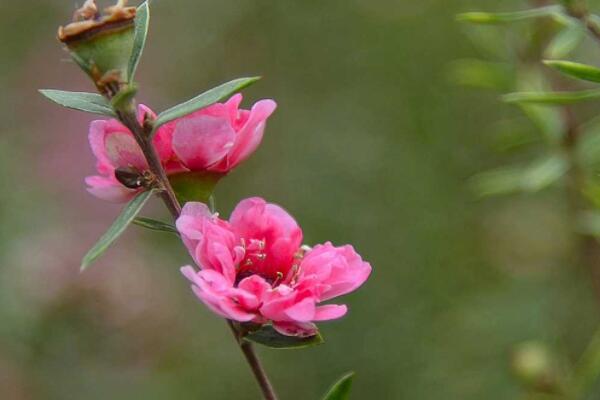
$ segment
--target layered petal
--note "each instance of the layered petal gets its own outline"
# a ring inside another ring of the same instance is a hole
[[[138,192],[137,190],[129,189],[124,186],[113,177],[95,176],[88,176],[84,179],[88,186],[87,190],[93,195],[103,200],[115,203],[122,203],[131,200]]]
[[[312,286],[315,290],[316,295],[323,301],[348,293],[354,290],[364,283],[369,276],[372,268],[368,262],[363,261],[351,245],[347,245],[340,247],[335,247],[329,242],[316,246],[305,255],[300,265],[300,276],[298,280],[298,286]]]
[[[268,203],[261,198],[256,197],[242,200],[234,210],[230,218],[231,227],[237,236],[246,239],[247,244],[251,244],[252,240],[260,242],[262,247],[259,251],[265,256],[252,259],[252,264],[249,268],[253,271],[259,271],[268,276],[275,277],[279,271],[285,276],[293,263],[294,256],[298,251],[302,241],[302,231],[293,217],[282,208],[277,205]]]
[[[219,172],[226,172],[232,169],[248,158],[257,148],[261,142],[268,117],[273,113],[276,108],[276,103],[272,100],[259,100],[252,108],[249,113],[245,112],[240,113],[239,118],[245,122],[241,125],[230,150],[227,155],[221,162],[210,168],[211,170]],[[236,125],[240,125],[239,120]]]
[[[243,250],[238,244],[235,235],[230,228],[229,224],[213,215],[205,204],[197,202],[189,202],[184,205],[180,217],[176,220],[176,225],[185,245],[196,262],[202,269],[211,269],[219,272],[233,285],[236,278],[236,267],[243,256]]]
[[[250,156],[257,148],[262,138],[266,120],[272,113],[277,106],[273,100],[262,100],[256,103],[250,111],[237,109],[242,100],[241,94],[236,94],[224,103],[217,103],[181,118],[173,122],[172,143],[173,151],[184,166],[193,171],[206,170],[222,173],[226,173]]]
[[[233,146],[236,134],[231,125],[230,119],[228,115],[218,116],[214,116],[203,114],[194,114],[190,116],[182,118],[176,124],[173,134],[173,149],[175,153],[187,168],[191,170],[205,170],[212,165],[223,159]]]
[[[212,310],[221,316],[238,321],[252,321],[260,324],[270,322],[277,331],[285,335],[310,336],[316,333],[315,321],[324,321],[340,318],[347,313],[346,305],[331,304],[321,305],[323,301],[350,292],[362,284],[369,276],[372,268],[348,245],[337,248],[328,242],[317,246],[303,254],[300,250],[302,231],[294,219],[283,209],[260,198],[249,198],[239,203],[228,221],[221,220],[202,203],[186,203],[177,222],[177,227],[188,249],[201,268],[200,273],[187,266],[181,271],[193,284],[194,293]]]
[[[317,334],[318,330],[315,324],[311,323],[285,322],[280,321],[278,322],[273,322],[273,326],[276,331],[283,335],[289,336],[304,337],[308,337],[313,336]]]
[[[146,160],[133,135],[123,124],[114,119],[93,121],[90,125],[89,136],[90,147],[97,160],[96,169],[100,175],[86,177],[88,192],[102,199],[114,202],[125,202],[132,198],[138,191],[125,188],[115,177],[115,169],[120,168],[134,168],[142,172],[148,168]],[[181,171],[181,167],[174,158],[171,143],[172,125],[167,124],[158,129],[153,139],[153,143],[168,173]],[[154,118],[155,114],[146,106],[140,105],[138,109],[138,120],[141,124],[147,116]]]
[[[236,288],[221,274],[214,270],[204,270],[197,272],[190,266],[186,266],[181,269],[182,274],[192,283],[192,288],[197,297],[202,301],[214,312],[223,317],[233,320],[243,322],[251,321],[257,317],[257,309],[260,303],[260,299],[253,293],[240,288]]]

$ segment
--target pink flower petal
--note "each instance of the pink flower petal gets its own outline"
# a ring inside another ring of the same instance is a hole
[[[225,160],[211,168],[211,170],[222,172],[228,171],[235,167],[245,160],[256,150],[262,139],[267,118],[273,113],[276,107],[276,103],[272,100],[260,100],[252,108],[245,124],[237,133],[234,144]]]
[[[347,305],[323,305],[325,306],[320,306],[316,308],[315,314],[313,320],[315,321],[319,321],[335,319],[339,318],[343,316],[347,313]]]
[[[134,167],[142,171],[147,168],[147,164],[144,155],[130,132],[115,132],[107,135],[105,138],[106,155],[114,167]]]
[[[363,284],[369,276],[372,269],[369,263],[363,261],[361,257],[355,252],[352,246],[348,245],[341,247],[335,247],[329,241],[323,245],[316,245],[303,259],[300,266],[301,273],[300,282],[304,279],[310,279],[319,281],[322,286],[323,290],[319,295],[320,300],[323,301],[351,292]]]
[[[131,200],[139,191],[127,188],[114,179],[100,176],[90,176],[84,179],[88,186],[87,191],[96,197],[110,202],[121,203]]]
[[[318,332],[317,328],[314,324],[310,323],[279,322],[274,322],[273,326],[275,330],[283,335],[290,336],[303,337],[307,337],[314,336]]]
[[[308,322],[314,319],[315,315],[315,299],[313,298],[307,297],[290,307],[285,310],[285,313],[291,320],[301,322]]]
[[[235,137],[235,133],[228,118],[219,117],[215,117],[207,115],[193,115],[179,119],[173,133],[172,143],[174,152],[190,170],[200,170],[205,169],[219,161],[228,153],[233,145]]]
[[[243,238],[247,240],[255,240],[264,242],[263,252],[265,256],[262,260],[253,260],[252,270],[259,271],[267,276],[275,277],[278,272],[282,272],[285,276],[293,261],[295,253],[297,252],[302,241],[302,232],[296,221],[282,208],[274,204],[268,204],[262,198],[255,197],[241,201],[232,212],[230,219],[231,226],[237,237]]]

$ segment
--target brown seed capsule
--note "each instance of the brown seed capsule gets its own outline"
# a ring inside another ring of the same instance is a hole
[[[134,33],[134,21],[136,13],[136,7],[125,7],[126,0],[119,0],[117,4],[104,10],[104,15],[100,15],[94,0],[87,0],[82,7],[75,12],[72,22],[58,28],[58,39],[65,44],[74,60],[93,80],[98,89],[105,93],[107,87],[114,87],[129,81],[128,66],[133,47]]]

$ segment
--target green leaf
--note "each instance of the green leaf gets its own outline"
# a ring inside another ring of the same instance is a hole
[[[505,119],[490,125],[489,128],[492,140],[490,146],[494,151],[501,152],[509,152],[518,150],[531,145],[540,143],[540,138],[538,133],[530,127],[523,125],[523,119],[517,119],[513,120]]]
[[[489,89],[496,89],[505,90],[511,86],[512,80],[512,72],[510,66],[506,64],[484,61],[476,59],[464,59],[457,60],[450,65],[449,73],[449,77],[451,81],[460,85]]]
[[[566,159],[560,155],[551,155],[537,160],[532,163],[524,170],[520,180],[520,185],[522,191],[529,192],[536,192],[550,186],[564,176],[568,169],[569,165]]]
[[[524,167],[503,167],[481,173],[474,176],[471,180],[470,185],[473,191],[480,197],[503,195],[521,192],[533,193],[541,190],[551,185],[564,176],[568,169],[568,163],[566,159],[560,155],[552,155],[543,157]]]
[[[182,204],[192,201],[198,201],[207,204],[209,204],[211,196],[217,183],[223,175],[209,172],[183,172],[181,173],[173,174],[169,176],[169,180],[173,188],[179,202]]]
[[[154,122],[154,131],[164,124],[173,120],[189,114],[200,109],[204,108],[229,97],[233,94],[257,81],[261,77],[249,77],[236,79],[209,90],[183,103],[177,105],[159,114]]]
[[[549,66],[570,77],[582,80],[600,83],[600,69],[596,67],[585,64],[568,61],[558,60],[545,60],[544,63]]]
[[[540,131],[547,142],[552,145],[561,145],[566,127],[563,112],[559,107],[550,107],[546,105],[542,105],[529,103],[518,103],[518,106]],[[539,68],[521,68],[518,72],[516,79],[516,87],[519,92],[543,92],[549,89],[549,85],[544,75]]]
[[[571,104],[600,98],[600,89],[595,89],[589,90],[567,92],[519,92],[507,94],[502,97],[503,101],[510,103],[528,104],[551,105],[560,105]]]
[[[136,217],[132,222],[136,225],[146,228],[150,230],[178,234],[178,232],[175,226],[171,224],[161,221],[150,218],[144,217]]]
[[[153,191],[152,190],[143,192],[138,195],[126,205],[119,216],[105,233],[83,258],[81,266],[81,270],[85,269],[101,256],[116,239],[125,231],[126,227],[130,224],[152,195]]]
[[[468,12],[457,15],[456,19],[460,22],[466,22],[480,24],[499,24],[515,22],[535,18],[550,16],[561,12],[562,8],[558,6],[549,6],[514,12],[495,13],[479,12]]]
[[[331,388],[328,392],[323,398],[323,400],[347,400],[349,399],[352,382],[355,375],[354,372],[350,372],[340,378]]]
[[[134,39],[131,57],[129,61],[128,70],[128,80],[129,82],[133,81],[134,76],[142,54],[144,49],[148,30],[150,14],[148,3],[146,0],[137,9],[135,20],[135,28]]]
[[[43,89],[38,91],[47,98],[56,103],[67,108],[103,115],[114,117],[117,117],[109,102],[103,96],[94,93],[80,92],[73,92],[50,89]]]
[[[585,28],[578,23],[571,23],[557,34],[549,43],[544,52],[544,56],[551,59],[556,59],[568,56],[572,52],[582,43],[585,38]]]
[[[272,348],[279,349],[297,349],[321,344],[325,341],[319,333],[313,336],[307,337],[300,337],[283,335],[278,332],[270,325],[264,325],[259,329],[249,333],[244,336],[244,339],[253,342]]]

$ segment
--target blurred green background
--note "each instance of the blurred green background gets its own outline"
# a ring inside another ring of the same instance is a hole
[[[357,371],[353,399],[516,399],[522,391],[508,369],[511,347],[525,340],[540,340],[574,360],[580,355],[600,319],[590,270],[574,261],[566,197],[560,187],[532,196],[515,196],[478,202],[465,184],[471,175],[502,161],[489,145],[490,125],[518,115],[518,111],[498,101],[498,94],[459,87],[448,79],[448,65],[455,60],[479,55],[453,16],[468,9],[509,10],[528,6],[525,1],[459,0],[276,0],[153,0],[149,40],[137,76],[142,88],[138,99],[158,111],[234,77],[259,74],[265,78],[245,92],[245,107],[260,98],[275,98],[279,105],[257,154],[217,187],[218,208],[226,216],[240,198],[256,195],[281,204],[299,220],[309,244],[330,240],[337,244],[351,243],[375,269],[365,287],[344,299],[351,307],[346,319],[320,324],[327,344],[307,350],[277,351],[261,348],[260,353],[282,400],[317,399],[337,377],[349,370]],[[40,88],[92,91],[92,87],[56,41],[56,28],[69,20],[75,5],[71,0],[0,1],[0,334],[0,399],[258,399],[260,394],[225,324],[196,301],[177,268],[190,260],[176,238],[132,228],[89,272],[78,273],[79,259],[117,215],[119,207],[100,201],[86,193],[82,178],[94,172],[94,161],[87,144],[87,126],[92,116],[56,107],[35,92]],[[167,217],[157,201],[145,214]]]

